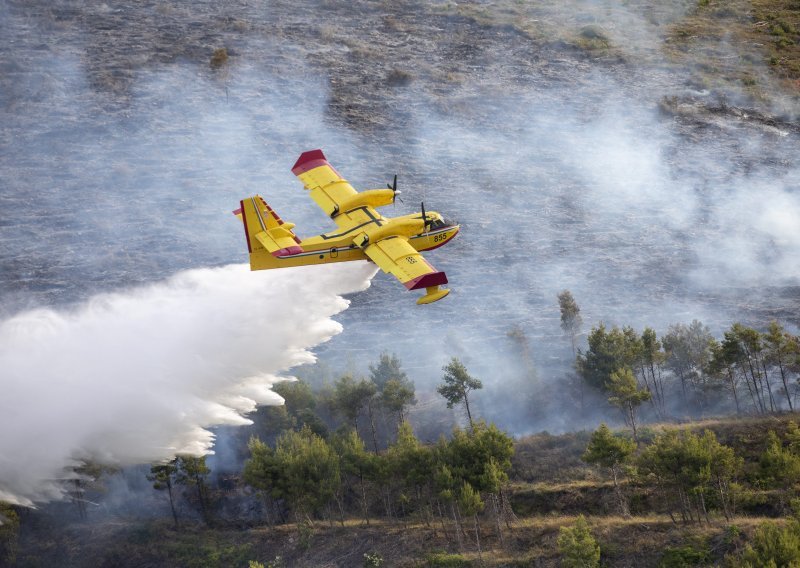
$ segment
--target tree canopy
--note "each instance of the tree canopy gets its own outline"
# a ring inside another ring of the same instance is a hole
[[[483,388],[482,382],[478,379],[471,376],[461,361],[453,357],[448,365],[443,367],[444,374],[443,379],[443,383],[437,388],[437,392],[446,399],[448,408],[452,408],[457,404],[464,404],[471,427],[474,426],[473,420],[469,404],[469,400],[468,396],[471,391]]]

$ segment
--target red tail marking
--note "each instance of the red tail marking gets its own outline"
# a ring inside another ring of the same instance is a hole
[[[252,253],[252,249],[250,239],[247,223],[246,215],[243,214],[242,216],[245,234],[247,242],[248,250],[249,253]],[[244,204],[243,199],[240,203],[240,207],[239,211],[243,212],[244,208]]]

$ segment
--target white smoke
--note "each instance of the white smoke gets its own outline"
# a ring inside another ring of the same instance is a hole
[[[246,265],[184,271],[164,282],[120,293],[102,295],[71,311],[38,310],[25,312],[0,323],[0,501],[29,505],[62,496],[61,481],[71,475],[69,468],[89,459],[117,466],[168,459],[177,453],[208,454],[214,437],[206,428],[213,425],[249,423],[244,416],[259,404],[280,404],[283,400],[269,389],[283,370],[315,360],[309,349],[342,331],[342,326],[331,318],[350,304],[341,295],[365,289],[376,269],[364,262],[251,273]]]

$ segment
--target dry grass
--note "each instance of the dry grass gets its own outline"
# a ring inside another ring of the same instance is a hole
[[[210,65],[212,69],[219,69],[228,63],[229,56],[226,48],[222,47],[214,50],[210,59]]]
[[[579,10],[573,3],[532,3],[513,0],[492,0],[480,3],[439,4],[432,9],[435,13],[467,19],[482,27],[513,31],[538,44],[558,44],[574,48],[593,58],[611,61],[640,61],[659,65],[665,53],[679,73],[686,73],[687,83],[699,90],[708,90],[736,98],[743,94],[756,103],[768,101],[774,94],[776,86],[795,97],[800,97],[800,5],[794,0],[687,0],[677,3],[656,3],[644,0],[633,0],[620,5],[601,5],[583,4]],[[648,24],[650,38],[635,35]]]
[[[667,51],[676,62],[689,65],[693,70],[693,80],[700,88],[741,90],[756,100],[767,99],[771,87],[770,82],[775,78],[788,91],[800,95],[800,11],[795,0],[700,0],[698,8],[674,25],[668,38]]]

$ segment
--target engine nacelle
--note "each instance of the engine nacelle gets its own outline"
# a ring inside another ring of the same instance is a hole
[[[378,207],[393,204],[395,193],[392,189],[375,189],[363,191],[347,199],[340,204],[337,210],[333,212],[332,217],[364,206]]]

